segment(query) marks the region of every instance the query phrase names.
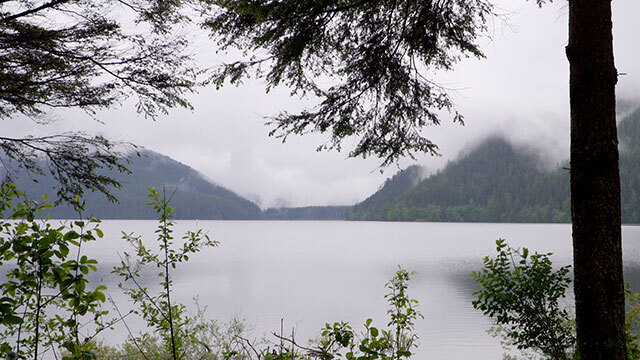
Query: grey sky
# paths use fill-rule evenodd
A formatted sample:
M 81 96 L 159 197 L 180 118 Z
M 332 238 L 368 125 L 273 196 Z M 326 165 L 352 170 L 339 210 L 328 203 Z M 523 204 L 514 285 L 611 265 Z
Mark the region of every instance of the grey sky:
M 178 160 L 200 171 L 217 183 L 257 202 L 263 207 L 278 205 L 303 205 L 350 204 L 362 200 L 375 191 L 385 178 L 395 173 L 397 168 L 391 167 L 380 173 L 377 159 L 346 159 L 351 144 L 345 142 L 344 153 L 315 152 L 316 147 L 327 139 L 320 135 L 292 137 L 283 145 L 278 139 L 268 137 L 269 128 L 264 125 L 263 116 L 275 114 L 282 109 L 294 110 L 303 108 L 303 100 L 289 97 L 289 90 L 281 88 L 266 94 L 261 83 L 253 81 L 238 88 L 229 86 L 220 91 L 208 87 L 191 97 L 195 111 L 176 110 L 154 122 L 136 115 L 131 104 L 98 114 L 105 124 L 95 123 L 76 111 L 61 112 L 56 123 L 44 126 L 17 119 L 6 121 L 5 128 L 16 134 L 40 134 L 80 129 L 118 139 L 130 141 Z M 440 146 L 443 157 L 435 158 L 419 154 L 417 162 L 434 171 L 491 133 L 499 132 L 509 137 L 515 144 L 533 149 L 551 165 L 568 157 L 569 140 L 568 97 L 568 65 L 564 53 L 567 36 L 567 8 L 564 0 L 539 9 L 533 1 L 511 0 L 497 3 L 508 18 L 508 25 L 496 19 L 491 26 L 492 40 L 483 40 L 487 60 L 468 59 L 459 64 L 453 72 L 437 75 L 438 82 L 454 90 L 457 109 L 465 115 L 466 126 L 452 124 L 449 115 L 443 114 L 443 126 L 426 128 L 423 132 Z M 636 19 L 640 13 L 640 0 L 614 0 L 614 45 L 618 71 L 628 74 L 619 78 L 618 99 L 640 100 L 640 22 Z M 214 43 L 201 39 L 195 51 L 198 59 L 205 65 L 215 65 L 221 57 L 215 54 Z M 400 165 L 405 167 L 415 162 L 407 158 Z

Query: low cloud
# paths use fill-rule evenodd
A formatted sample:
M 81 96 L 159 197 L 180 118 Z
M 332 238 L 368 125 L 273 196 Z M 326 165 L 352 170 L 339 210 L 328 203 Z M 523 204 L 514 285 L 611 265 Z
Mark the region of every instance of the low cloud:
M 79 112 L 57 112 L 58 123 L 43 126 L 16 119 L 2 124 L 6 134 L 38 134 L 74 130 L 82 130 L 136 143 L 171 157 L 196 169 L 215 182 L 240 194 L 260 201 L 262 208 L 284 203 L 295 206 L 349 204 L 365 199 L 399 169 L 393 166 L 380 173 L 378 159 L 346 159 L 352 144 L 346 142 L 343 153 L 316 152 L 317 146 L 327 141 L 326 137 L 316 134 L 290 138 L 286 143 L 269 136 L 264 117 L 286 110 L 293 111 L 302 109 L 306 102 L 290 95 L 288 89 L 278 88 L 265 95 L 263 83 L 253 80 L 240 87 L 227 87 L 217 92 L 214 88 L 203 89 L 191 98 L 195 111 L 175 110 L 155 121 L 136 116 L 133 103 L 126 103 L 122 108 L 100 113 L 99 117 L 105 124 L 98 123 Z M 442 126 L 424 128 L 424 134 L 440 146 L 442 157 L 434 157 L 420 154 L 414 159 L 403 159 L 399 165 L 401 169 L 417 162 L 434 172 L 465 149 L 494 133 L 501 133 L 514 144 L 532 149 L 547 164 L 556 164 L 568 157 L 569 135 L 568 64 L 563 51 L 567 40 L 566 3 L 549 4 L 540 9 L 532 2 L 509 0 L 498 5 L 509 14 L 509 27 L 497 20 L 491 24 L 493 37 L 483 47 L 488 59 L 466 59 L 453 72 L 438 75 L 438 81 L 455 90 L 453 94 L 457 109 L 467 117 L 465 126 L 451 123 L 449 115 L 443 114 Z M 637 45 L 640 24 L 636 19 L 640 9 L 640 0 L 621 0 L 614 2 L 614 37 L 618 70 L 627 74 L 620 77 L 618 88 L 620 109 L 629 109 L 628 105 L 640 98 L 640 49 Z M 217 63 L 214 44 L 205 39 L 198 46 L 199 59 L 206 67 Z

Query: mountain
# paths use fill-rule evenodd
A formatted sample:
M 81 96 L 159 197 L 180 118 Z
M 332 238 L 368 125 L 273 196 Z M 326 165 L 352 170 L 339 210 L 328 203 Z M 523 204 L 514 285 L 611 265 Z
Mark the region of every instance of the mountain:
M 348 218 L 354 220 L 425 221 L 505 222 L 559 222 L 568 220 L 568 196 L 568 173 L 558 171 L 549 173 L 540 169 L 534 155 L 515 148 L 503 138 L 493 137 L 486 140 L 477 148 L 465 156 L 448 164 L 444 169 L 412 186 L 397 196 L 391 202 L 377 203 L 372 207 L 366 207 L 367 203 L 376 198 L 376 194 L 353 208 L 358 210 L 350 213 Z
M 640 108 L 637 109 L 618 124 L 618 133 L 620 152 L 620 169 L 621 185 L 622 217 L 623 223 L 632 223 L 636 224 L 640 223 L 640 129 Z
M 418 183 L 423 172 L 423 168 L 417 165 L 413 165 L 403 170 L 401 170 L 392 177 L 386 180 L 379 190 L 362 202 L 355 205 L 348 211 L 348 219 L 358 219 L 377 220 L 379 221 L 386 220 L 386 215 L 389 211 L 395 200 L 409 189 Z
M 348 219 L 359 220 L 363 219 L 370 220 L 385 220 L 383 214 L 387 213 L 394 200 L 413 186 L 417 184 L 423 171 L 422 167 L 416 165 L 412 165 L 405 169 L 401 170 L 391 178 L 387 179 L 380 188 L 380 189 L 364 201 L 353 206 L 318 206 L 296 207 L 287 207 L 269 208 L 262 213 L 265 220 L 343 220 Z
M 114 171 L 107 173 L 122 184 L 122 188 L 113 190 L 112 194 L 118 199 L 118 203 L 108 202 L 103 194 L 95 193 L 85 193 L 86 208 L 83 214 L 103 219 L 149 219 L 157 217 L 155 211 L 145 204 L 149 202 L 146 188 L 154 187 L 161 193 L 163 185 L 166 190 L 167 197 L 171 197 L 171 206 L 176 208 L 173 214 L 175 219 L 262 219 L 262 212 L 257 205 L 206 179 L 202 174 L 191 168 L 166 156 L 146 150 L 140 153 L 141 156 L 132 156 L 127 167 L 131 170 L 131 174 L 122 174 Z M 50 178 L 38 178 L 38 183 L 35 183 L 25 176 L 15 179 L 18 188 L 24 190 L 33 198 L 40 198 L 42 193 L 55 194 L 55 185 Z M 68 206 L 58 206 L 49 213 L 53 218 L 73 218 L 79 215 Z
M 479 147 L 455 161 L 451 162 L 440 171 L 412 186 L 406 186 L 410 183 L 401 172 L 389 180 L 380 190 L 364 201 L 354 206 L 346 217 L 351 220 L 427 221 L 502 222 L 570 222 L 570 198 L 568 162 L 550 171 L 541 168 L 535 154 L 525 149 L 515 147 L 502 137 L 492 137 L 483 142 Z M 622 218 L 624 223 L 640 223 L 640 203 L 638 193 L 640 189 L 640 108 L 625 117 L 619 124 Z
M 505 139 L 494 136 L 432 175 L 421 180 L 424 169 L 418 166 L 412 166 L 387 179 L 377 192 L 355 206 L 315 206 L 291 208 L 272 208 L 262 211 L 255 204 L 208 180 L 195 170 L 170 158 L 151 151 L 143 151 L 141 157 L 132 157 L 129 167 L 133 174 L 109 173 L 124 186 L 113 191 L 120 203 L 109 203 L 102 194 L 90 193 L 85 195 L 86 207 L 85 215 L 106 219 L 144 219 L 155 218 L 155 213 L 147 205 L 147 187 L 166 188 L 168 196 L 172 196 L 171 205 L 175 207 L 174 217 L 178 219 L 204 219 L 327 220 L 425 221 L 472 222 L 570 222 L 570 207 L 568 161 L 552 170 L 543 170 L 536 155 L 529 150 L 514 146 Z M 640 223 L 640 107 L 623 119 L 619 124 L 622 219 L 624 223 Z M 42 193 L 55 194 L 54 184 L 50 179 L 41 178 L 37 184 L 24 176 L 15 180 L 19 188 L 25 190 L 34 198 L 39 198 Z M 51 211 L 51 216 L 57 218 L 71 218 L 78 216 L 70 207 L 61 206 Z
M 351 206 L 309 206 L 305 207 L 291 207 L 269 208 L 263 212 L 263 219 L 268 220 L 345 220 L 347 212 L 351 209 Z

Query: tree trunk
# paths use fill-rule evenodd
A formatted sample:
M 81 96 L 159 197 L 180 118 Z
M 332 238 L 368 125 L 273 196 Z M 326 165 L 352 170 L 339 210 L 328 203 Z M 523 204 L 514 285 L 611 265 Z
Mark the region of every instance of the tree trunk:
M 616 123 L 615 114 L 615 85 L 617 81 L 617 72 L 614 65 L 612 35 L 611 0 L 569 0 L 569 43 L 566 50 L 570 65 L 571 149 L 571 202 L 574 256 L 576 312 L 578 349 L 582 360 L 596 359 L 613 360 L 626 358 L 624 326 L 625 316 L 622 266 L 620 189 Z

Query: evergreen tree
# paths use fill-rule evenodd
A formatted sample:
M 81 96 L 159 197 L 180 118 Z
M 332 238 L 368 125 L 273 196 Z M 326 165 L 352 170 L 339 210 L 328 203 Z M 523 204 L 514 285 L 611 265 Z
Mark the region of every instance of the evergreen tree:
M 133 95 L 137 100 L 137 111 L 152 118 L 171 107 L 189 107 L 185 94 L 191 92 L 196 84 L 196 71 L 185 51 L 186 39 L 176 34 L 173 29 L 189 19 L 178 11 L 192 0 L 118 0 L 96 1 L 74 0 L 0 0 L 0 120 L 20 116 L 38 123 L 50 121 L 52 109 L 67 108 L 81 109 L 95 119 L 96 111 L 114 106 Z M 67 133 L 48 136 L 15 138 L 0 135 L 0 150 L 18 166 L 36 173 L 49 172 L 58 182 L 59 196 L 65 200 L 71 200 L 85 188 L 109 194 L 108 187 L 119 185 L 113 179 L 102 175 L 98 170 L 102 167 L 126 171 L 114 143 L 100 136 L 90 136 L 80 133 Z M 46 159 L 44 167 L 37 159 Z M 4 161 L 5 169 L 12 163 Z

